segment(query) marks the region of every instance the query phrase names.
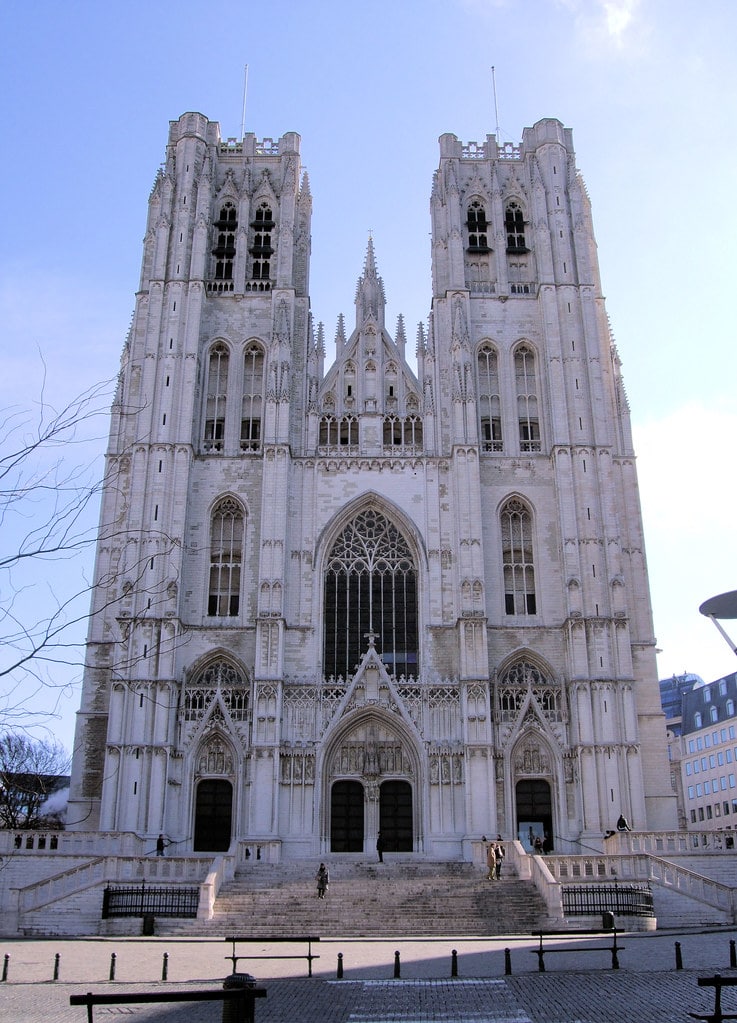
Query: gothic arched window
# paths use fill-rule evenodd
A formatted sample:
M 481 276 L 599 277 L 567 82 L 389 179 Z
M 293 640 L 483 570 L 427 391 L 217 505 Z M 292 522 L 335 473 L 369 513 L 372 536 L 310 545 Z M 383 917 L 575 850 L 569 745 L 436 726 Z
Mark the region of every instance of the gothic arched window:
M 483 344 L 479 351 L 477 362 L 477 387 L 480 422 L 481 450 L 487 452 L 499 452 L 503 450 L 498 363 L 497 353 L 491 345 Z
M 253 258 L 252 271 L 252 278 L 258 280 L 270 279 L 271 273 L 271 257 L 274 252 L 272 245 L 272 232 L 275 226 L 272 211 L 268 203 L 262 202 L 256 210 L 254 218 L 251 224 L 253 242 L 249 250 Z
M 214 224 L 215 245 L 211 252 L 215 258 L 215 280 L 233 280 L 233 266 L 236 248 L 237 212 L 233 202 L 226 202 L 221 208 L 218 219 Z
M 211 520 L 210 545 L 210 563 L 208 609 L 208 616 L 234 616 L 239 614 L 240 602 L 241 571 L 244 536 L 244 512 L 239 503 L 232 497 L 226 497 L 219 502 L 213 512 Z
M 207 453 L 222 452 L 224 447 L 226 402 L 229 364 L 229 351 L 223 343 L 217 343 L 211 347 L 208 365 L 206 391 L 206 405 L 203 444 L 203 450 Z
M 395 675 L 416 675 L 418 667 L 417 577 L 413 556 L 405 539 L 396 527 L 379 511 L 370 509 L 359 513 L 343 530 L 333 545 L 327 559 L 324 583 L 324 630 L 323 661 L 325 674 L 344 677 L 352 673 L 369 647 L 371 636 L 389 673 Z
M 505 606 L 505 614 L 510 615 L 526 615 L 537 614 L 533 559 L 532 522 L 529 510 L 523 502 L 517 498 L 510 498 L 501 510 L 501 529 Z
M 241 452 L 256 452 L 260 450 L 263 395 L 264 353 L 259 345 L 252 343 L 247 346 L 244 356 L 240 445 Z
M 505 230 L 507 241 L 506 247 L 508 253 L 523 253 L 527 251 L 525 239 L 525 228 L 523 214 L 518 202 L 510 201 L 507 205 L 505 211 Z
M 536 378 L 535 357 L 529 345 L 523 344 L 516 351 L 514 357 L 515 379 L 517 398 L 520 448 L 521 452 L 539 452 L 541 447 Z
M 487 232 L 488 226 L 485 209 L 478 200 L 474 200 L 468 207 L 467 212 L 468 248 L 469 252 L 489 252 Z

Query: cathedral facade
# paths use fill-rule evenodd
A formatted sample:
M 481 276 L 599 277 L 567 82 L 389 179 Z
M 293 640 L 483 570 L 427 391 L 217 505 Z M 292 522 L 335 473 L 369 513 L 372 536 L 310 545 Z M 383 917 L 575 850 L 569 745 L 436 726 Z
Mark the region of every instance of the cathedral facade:
M 385 292 L 370 240 L 356 289 L 354 326 L 337 323 L 335 361 L 326 369 L 323 327 L 312 322 L 309 298 L 311 196 L 297 135 L 222 141 L 217 123 L 191 112 L 171 123 L 166 158 L 151 193 L 140 284 L 113 409 L 84 684 L 77 728 L 69 816 L 81 830 L 165 835 L 183 851 L 215 852 L 268 844 L 278 857 L 367 853 L 381 831 L 386 850 L 463 860 L 482 834 L 530 840 L 546 833 L 561 852 L 595 845 L 623 811 L 635 829 L 675 827 L 629 411 L 602 296 L 589 201 L 576 165 L 570 130 L 549 118 L 524 131 L 521 144 L 467 143 L 443 134 L 431 192 L 432 298 L 429 321 L 418 328 L 412 365 L 401 317 L 392 337 L 385 323 Z

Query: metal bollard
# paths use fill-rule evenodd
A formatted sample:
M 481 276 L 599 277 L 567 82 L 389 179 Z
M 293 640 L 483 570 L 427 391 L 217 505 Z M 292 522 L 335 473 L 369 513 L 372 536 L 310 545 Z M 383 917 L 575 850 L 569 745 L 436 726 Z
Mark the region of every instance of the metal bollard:
M 111 955 L 109 975 L 109 981 L 115 981 L 116 961 L 116 953 L 113 952 Z
M 168 978 L 168 964 L 169 956 L 168 952 L 164 952 L 163 955 L 162 969 L 162 973 L 161 980 L 165 982 Z
M 729 944 L 730 946 L 730 968 L 737 968 L 737 954 L 735 946 L 735 940 L 730 940 Z
M 504 949 L 504 953 L 505 975 L 508 976 L 512 974 L 511 955 L 511 951 L 508 947 Z
M 56 952 L 55 957 L 53 975 L 53 981 L 58 981 L 59 977 L 60 958 L 60 954 Z
M 343 979 L 343 954 L 338 952 L 337 961 L 338 959 L 337 966 L 337 979 Z
M 394 954 L 394 969 L 393 976 L 395 979 L 400 978 L 401 974 L 400 961 L 400 954 L 398 950 Z
M 677 941 L 675 943 L 675 966 L 676 970 L 683 970 L 683 964 L 681 950 L 681 943 Z
M 228 1000 L 223 1002 L 222 1017 L 222 1023 L 254 1023 L 255 1011 L 255 1002 L 253 998 L 239 1003 Z M 234 973 L 225 978 L 223 985 L 223 990 L 255 988 L 256 981 L 252 975 L 245 973 Z
M 451 964 L 451 977 L 458 977 L 458 955 L 457 950 L 453 949 L 452 951 Z
M 9 954 L 5 954 L 4 957 L 2 977 L 2 983 L 7 981 L 10 957 Z

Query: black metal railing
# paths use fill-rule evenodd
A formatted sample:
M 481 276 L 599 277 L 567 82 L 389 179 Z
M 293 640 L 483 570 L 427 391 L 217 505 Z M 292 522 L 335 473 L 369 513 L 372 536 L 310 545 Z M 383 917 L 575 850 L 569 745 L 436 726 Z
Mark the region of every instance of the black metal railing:
M 108 885 L 103 892 L 102 918 L 152 915 L 159 917 L 169 917 L 192 918 L 197 916 L 199 897 L 199 888 L 191 886 L 156 886 L 143 883 L 136 886 L 116 886 Z
M 563 911 L 566 916 L 587 915 L 595 915 L 608 911 L 618 915 L 645 917 L 654 917 L 653 894 L 647 885 L 608 884 L 604 885 L 580 884 L 562 886 Z

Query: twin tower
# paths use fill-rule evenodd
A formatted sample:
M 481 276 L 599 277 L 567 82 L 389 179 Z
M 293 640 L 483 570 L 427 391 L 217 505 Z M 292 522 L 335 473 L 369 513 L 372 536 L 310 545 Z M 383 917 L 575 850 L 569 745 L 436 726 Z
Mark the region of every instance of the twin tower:
M 140 283 L 112 415 L 84 686 L 75 744 L 70 817 L 81 830 L 169 836 L 181 852 L 267 851 L 271 859 L 368 852 L 381 831 L 387 850 L 439 859 L 468 859 L 482 833 L 530 841 L 546 832 L 561 852 L 594 847 L 623 811 L 635 828 L 668 829 L 676 825 L 656 671 L 655 645 L 628 407 L 602 296 L 589 200 L 576 167 L 571 132 L 551 118 L 524 130 L 521 144 L 467 143 L 443 134 L 431 192 L 432 296 L 428 321 L 418 329 L 410 363 L 402 318 L 393 337 L 386 328 L 384 287 L 370 241 L 357 285 L 353 328 L 339 318 L 333 364 L 326 370 L 323 328 L 312 322 L 309 300 L 312 194 L 300 164 L 300 138 L 221 140 L 218 123 L 191 112 L 171 124 L 165 160 L 150 196 Z

